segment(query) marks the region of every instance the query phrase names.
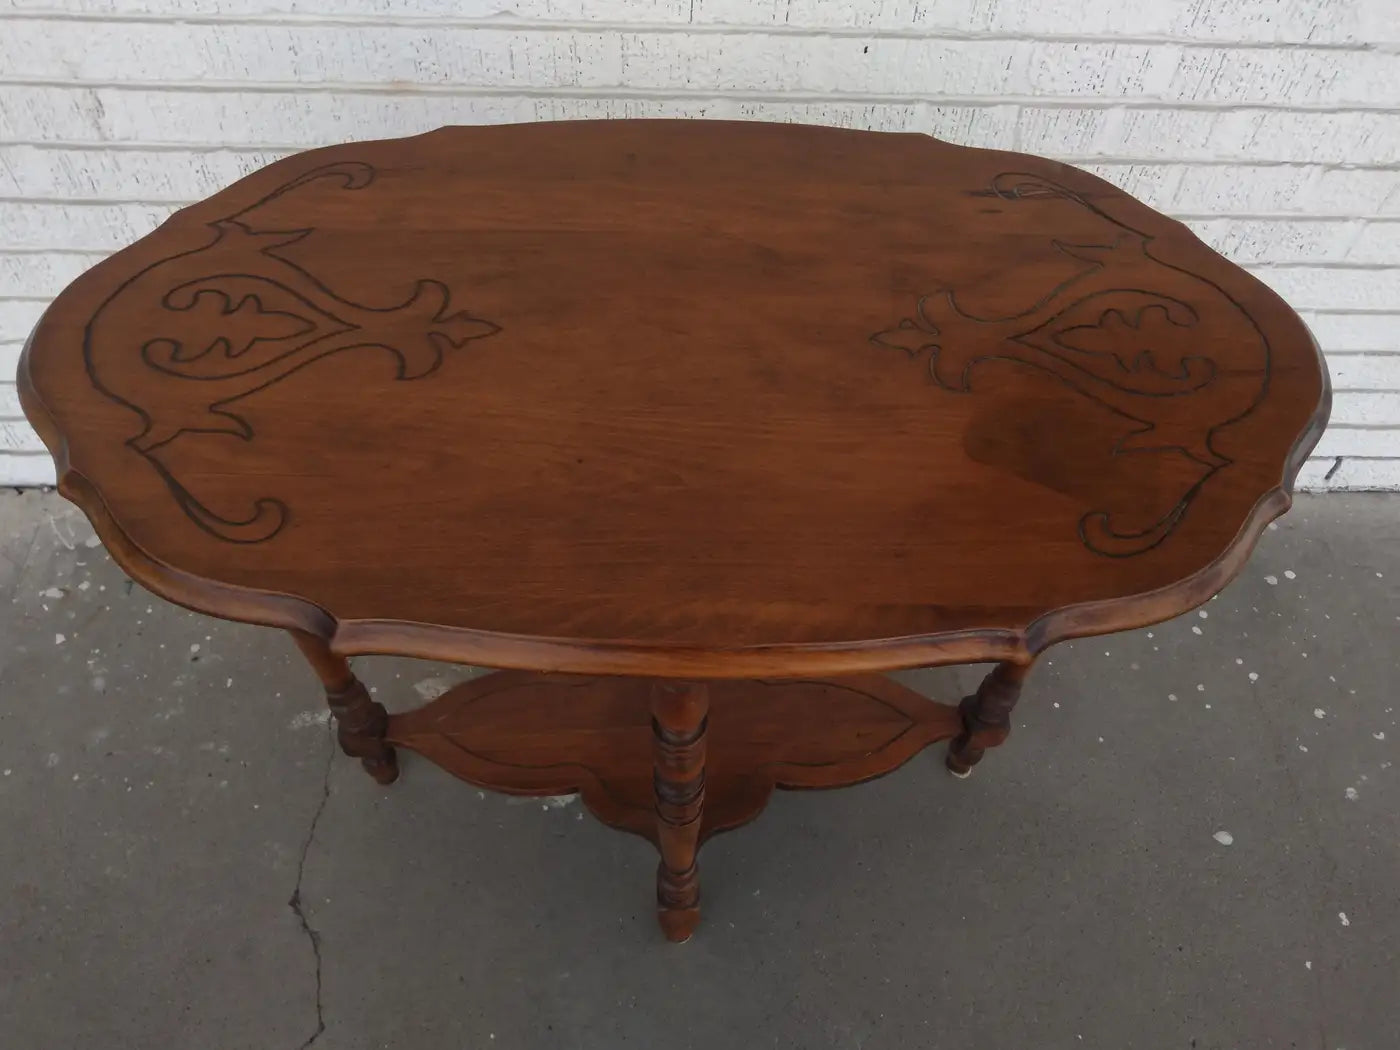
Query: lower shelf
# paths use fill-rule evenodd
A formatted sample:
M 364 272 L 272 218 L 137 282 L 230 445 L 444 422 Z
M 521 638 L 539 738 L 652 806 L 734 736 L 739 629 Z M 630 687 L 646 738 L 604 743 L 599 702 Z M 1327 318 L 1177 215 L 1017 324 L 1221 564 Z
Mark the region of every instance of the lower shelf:
M 649 683 L 647 679 L 569 676 L 503 670 L 461 684 L 414 712 L 389 716 L 388 742 L 422 755 L 449 772 L 477 786 L 525 796 L 578 793 L 591 811 L 606 824 L 655 840 Z M 711 683 L 702 838 L 745 824 L 760 814 L 774 788 L 830 788 L 862 782 L 893 771 L 930 743 L 956 736 L 964 728 L 956 707 L 931 701 L 879 674 L 823 680 L 737 681 Z

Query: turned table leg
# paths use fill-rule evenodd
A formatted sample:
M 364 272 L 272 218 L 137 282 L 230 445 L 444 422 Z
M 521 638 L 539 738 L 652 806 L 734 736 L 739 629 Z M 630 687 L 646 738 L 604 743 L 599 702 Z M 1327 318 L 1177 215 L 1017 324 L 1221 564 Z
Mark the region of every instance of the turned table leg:
M 965 778 L 982 758 L 986 749 L 1002 744 L 1009 734 L 1011 726 L 1010 717 L 1032 665 L 1003 662 L 987 675 L 974 695 L 964 698 L 958 707 L 965 728 L 950 744 L 946 760 L 947 767 L 956 777 Z
M 651 703 L 653 734 L 653 777 L 658 846 L 661 854 L 657 882 L 658 920 L 666 937 L 675 943 L 690 939 L 699 920 L 699 889 L 697 857 L 705 792 L 705 750 L 709 694 L 707 685 L 659 681 L 652 686 Z
M 332 652 L 322 638 L 302 631 L 290 630 L 290 634 L 322 682 L 330 709 L 335 719 L 339 744 L 344 754 L 360 758 L 363 767 L 378 783 L 388 785 L 398 778 L 398 770 L 395 751 L 384 739 L 388 722 L 387 710 L 371 699 L 365 687 L 354 675 L 346 659 Z

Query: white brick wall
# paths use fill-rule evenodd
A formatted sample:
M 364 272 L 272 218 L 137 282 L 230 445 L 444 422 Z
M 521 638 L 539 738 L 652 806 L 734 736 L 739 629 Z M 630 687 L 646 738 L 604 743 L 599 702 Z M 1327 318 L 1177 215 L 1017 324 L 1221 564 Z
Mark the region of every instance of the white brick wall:
M 0 0 L 0 484 L 49 483 L 52 467 L 19 413 L 11 376 L 24 338 L 49 296 L 106 253 L 152 230 L 170 211 L 294 150 L 338 141 L 408 134 L 445 124 L 613 116 L 704 116 L 786 120 L 928 133 L 966 144 L 1025 150 L 1080 164 L 1192 225 L 1206 241 L 1258 274 L 1304 313 L 1327 352 L 1336 388 L 1334 423 L 1301 480 L 1313 488 L 1400 488 L 1400 0 L 430 0 Z

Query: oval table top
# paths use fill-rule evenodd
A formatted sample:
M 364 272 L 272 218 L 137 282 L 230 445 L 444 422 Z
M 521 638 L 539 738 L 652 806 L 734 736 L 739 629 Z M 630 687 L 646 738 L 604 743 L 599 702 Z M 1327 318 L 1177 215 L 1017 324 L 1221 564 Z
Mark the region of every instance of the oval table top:
M 166 598 L 218 616 L 312 631 L 341 653 L 384 652 L 543 670 L 699 676 L 786 676 L 1025 657 L 1062 638 L 1141 626 L 1204 602 L 1238 570 L 1264 524 L 1288 508 L 1290 483 L 1327 421 L 1329 380 L 1314 340 L 1283 300 L 1169 219 L 1084 171 L 1029 156 L 959 147 L 923 136 L 740 122 L 601 121 L 445 129 L 409 139 L 340 145 L 283 159 L 190 208 L 73 282 L 45 313 L 20 360 L 21 401 L 58 463 L 61 491 L 82 506 L 125 571 Z

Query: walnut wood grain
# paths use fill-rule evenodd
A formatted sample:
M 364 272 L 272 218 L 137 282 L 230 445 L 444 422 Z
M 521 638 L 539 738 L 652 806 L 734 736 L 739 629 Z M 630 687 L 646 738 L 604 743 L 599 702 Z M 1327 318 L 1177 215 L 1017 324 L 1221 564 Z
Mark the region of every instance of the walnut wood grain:
M 649 838 L 660 853 L 657 880 L 658 922 L 669 941 L 689 940 L 699 922 L 699 847 L 710 836 L 757 818 L 775 788 L 833 788 L 873 779 L 897 768 L 931 743 L 954 737 L 965 729 L 957 707 L 933 702 L 881 675 L 868 674 L 835 680 L 755 680 L 700 683 L 501 671 L 466 681 L 415 711 L 389 716 L 385 742 L 419 753 L 447 771 L 479 787 L 525 795 L 580 794 L 584 804 L 604 823 Z
M 659 843 L 654 786 L 653 683 L 645 679 L 501 671 L 468 680 L 415 711 L 390 715 L 386 741 L 422 755 L 452 774 L 480 787 L 523 795 L 581 794 L 583 802 L 602 822 Z M 831 680 L 715 680 L 708 685 L 704 802 L 698 841 L 757 818 L 775 787 L 806 789 L 846 786 L 888 774 L 930 744 L 954 737 L 964 729 L 957 707 L 932 701 L 882 675 L 866 674 Z
M 335 654 L 387 652 L 494 666 L 703 679 L 824 675 L 980 660 L 1023 664 L 1055 641 L 1161 621 L 1206 600 L 1238 572 L 1264 524 L 1287 508 L 1293 476 L 1319 437 L 1329 409 L 1326 369 L 1302 321 L 1273 293 L 1170 220 L 1085 172 L 1033 157 L 958 147 L 920 136 L 730 122 L 635 121 L 446 129 L 414 138 L 320 149 L 275 163 L 193 207 L 79 278 L 47 310 L 20 359 L 21 402 L 57 461 L 61 490 L 85 509 L 114 558 L 140 583 L 192 609 L 319 636 Z
M 759 816 L 775 788 L 809 789 L 845 787 L 890 773 L 930 744 L 964 734 L 965 723 L 957 707 L 935 702 L 880 675 L 866 674 L 831 680 L 742 680 L 701 683 L 502 671 L 467 680 L 415 711 L 389 716 L 385 742 L 418 753 L 450 773 L 476 786 L 519 795 L 580 794 L 583 803 L 605 824 L 649 838 L 660 854 L 657 883 L 658 919 L 667 939 L 680 942 L 691 937 L 699 921 L 699 848 L 711 835 L 745 824 Z M 998 740 L 979 738 L 979 747 L 995 746 Z

